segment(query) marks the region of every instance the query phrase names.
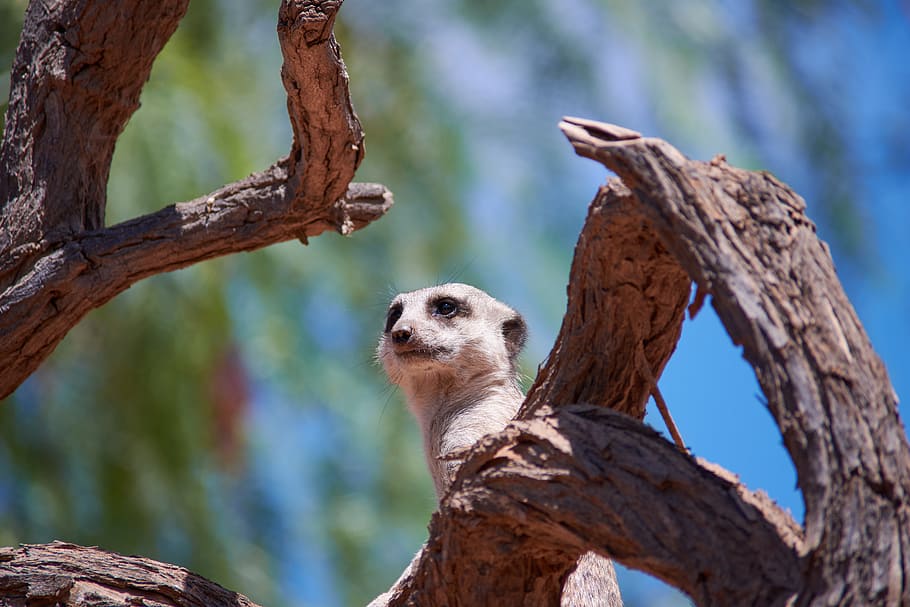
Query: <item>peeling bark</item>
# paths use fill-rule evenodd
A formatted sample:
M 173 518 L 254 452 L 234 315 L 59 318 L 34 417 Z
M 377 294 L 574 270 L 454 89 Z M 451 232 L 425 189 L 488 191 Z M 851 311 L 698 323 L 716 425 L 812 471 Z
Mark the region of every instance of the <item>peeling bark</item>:
M 721 157 L 709 163 L 689 161 L 667 143 L 653 138 L 616 139 L 612 125 L 569 119 L 562 126 L 578 153 L 603 163 L 628 184 L 665 244 L 703 291 L 712 295 L 712 304 L 734 342 L 743 346 L 745 358 L 751 363 L 795 465 L 806 508 L 806 539 L 799 605 L 910 605 L 910 511 L 906 502 L 910 491 L 910 453 L 892 385 L 839 281 L 827 246 L 817 237 L 814 224 L 806 217 L 804 200 L 770 174 L 749 172 L 729 166 Z
M 56 1 L 30 2 L 11 74 L 11 90 L 0 154 L 0 249 L 4 262 L 0 269 L 0 281 L 9 270 L 7 255 L 12 251 L 24 255 L 31 245 L 103 228 L 108 176 L 115 143 L 131 115 L 138 109 L 140 93 L 149 76 L 153 61 L 184 16 L 189 0 L 163 0 L 159 2 L 120 2 L 115 12 L 105 0 Z
M 602 405 L 643 421 L 647 399 L 653 386 L 652 379 L 660 376 L 679 339 L 690 290 L 690 279 L 662 243 L 631 192 L 615 179 L 604 186 L 590 205 L 587 219 L 577 243 L 569 280 L 567 311 L 555 345 L 539 373 L 518 418 L 530 418 L 543 404 L 582 403 Z

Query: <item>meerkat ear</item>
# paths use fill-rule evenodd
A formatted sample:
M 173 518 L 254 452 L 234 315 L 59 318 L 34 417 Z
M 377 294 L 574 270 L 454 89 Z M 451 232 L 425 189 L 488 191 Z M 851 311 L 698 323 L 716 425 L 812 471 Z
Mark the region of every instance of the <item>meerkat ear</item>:
M 502 333 L 505 340 L 506 347 L 510 360 L 514 362 L 520 353 L 524 346 L 527 338 L 527 326 L 524 320 L 520 314 L 514 312 L 514 315 L 506 319 L 502 324 Z

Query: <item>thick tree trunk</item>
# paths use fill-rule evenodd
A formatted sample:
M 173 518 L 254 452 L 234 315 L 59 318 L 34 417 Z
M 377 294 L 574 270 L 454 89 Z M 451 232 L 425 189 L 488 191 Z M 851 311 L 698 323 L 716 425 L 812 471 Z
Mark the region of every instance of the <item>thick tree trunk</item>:
M 104 229 L 105 189 L 115 142 L 131 114 L 138 108 L 138 98 L 154 60 L 185 11 L 188 0 L 160 2 L 122 1 L 114 12 L 104 0 L 57 0 L 30 3 L 12 75 L 11 97 L 0 155 L 0 386 L 0 398 L 10 394 L 52 351 L 67 333 L 88 311 L 101 305 L 142 278 L 229 253 L 251 250 L 293 238 L 304 240 L 331 228 L 347 235 L 383 215 L 391 204 L 391 195 L 381 184 L 349 184 L 363 155 L 363 134 L 349 98 L 347 75 L 331 30 L 340 2 L 282 2 L 277 33 L 285 59 L 282 72 L 295 139 L 290 154 L 266 170 L 193 201 L 170 206 L 158 212 Z

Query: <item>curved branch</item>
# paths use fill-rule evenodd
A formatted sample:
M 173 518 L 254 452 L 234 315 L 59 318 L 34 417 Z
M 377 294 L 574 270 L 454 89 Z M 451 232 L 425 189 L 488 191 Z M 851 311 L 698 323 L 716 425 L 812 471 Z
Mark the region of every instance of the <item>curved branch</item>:
M 4 605 L 58 605 L 70 607 L 82 607 L 86 605 L 106 605 L 114 607 L 126 607 L 138 605 L 153 605 L 165 607 L 259 607 L 245 597 L 230 591 L 183 568 L 145 558 L 124 556 L 94 548 L 89 548 L 58 542 L 44 545 L 23 545 L 16 549 L 8 548 L 0 549 L 0 596 Z
M 521 520 L 520 534 L 543 537 L 541 543 L 571 552 L 595 549 L 627 566 L 649 572 L 688 594 L 699 604 L 729 604 L 782 605 L 797 591 L 799 579 L 798 555 L 800 529 L 769 500 L 759 501 L 743 488 L 701 466 L 647 426 L 618 413 L 598 407 L 575 405 L 551 409 L 544 406 L 533 420 L 515 423 L 503 436 L 491 439 L 460 477 L 464 483 L 449 506 L 462 515 L 483 516 L 485 523 L 505 526 Z
M 330 205 L 342 197 L 364 154 L 362 129 L 351 102 L 347 74 L 332 27 L 343 0 L 282 0 L 279 10 L 277 31 L 284 62 L 280 73 L 287 93 L 288 112 L 294 135 L 288 170 L 293 179 L 291 184 L 296 206 L 319 208 Z
M 10 114 L 15 119 L 5 135 L 1 167 L 11 175 L 39 175 L 43 178 L 20 179 L 0 191 L 5 194 L 0 249 L 0 398 L 10 394 L 53 350 L 70 329 L 87 313 L 144 277 L 233 252 L 246 251 L 295 238 L 304 241 L 330 228 L 347 235 L 383 215 L 391 205 L 391 193 L 378 184 L 349 184 L 363 155 L 363 133 L 350 101 L 347 74 L 331 29 L 341 1 L 329 0 L 302 2 L 284 0 L 279 11 L 278 37 L 285 59 L 282 71 L 294 137 L 291 153 L 268 169 L 191 202 L 169 206 L 155 213 L 103 229 L 104 189 L 111 157 L 106 147 L 79 150 L 80 160 L 104 166 L 95 177 L 101 184 L 79 189 L 81 199 L 57 198 L 57 189 L 43 188 L 45 165 L 32 167 L 28 148 L 20 158 L 14 155 L 23 133 L 30 133 L 52 117 L 52 101 L 34 102 L 28 91 L 55 88 L 48 74 L 38 69 L 36 80 L 17 84 L 25 92 L 11 97 Z M 62 33 L 50 35 L 43 53 L 66 53 L 71 39 L 80 39 L 82 52 L 89 47 L 102 58 L 123 53 L 149 66 L 183 13 L 169 3 L 151 3 L 159 13 L 132 21 L 147 3 L 124 3 L 133 8 L 99 16 L 96 2 L 55 1 L 48 3 L 50 15 L 46 24 L 37 8 L 30 9 L 26 31 L 62 28 Z M 62 64 L 69 70 L 58 77 L 80 83 L 67 88 L 75 103 L 92 103 L 98 86 L 133 99 L 147 78 L 148 70 L 131 72 L 132 64 L 101 60 L 90 69 L 73 60 Z M 130 103 L 130 112 L 98 112 L 83 119 L 91 121 L 80 128 L 110 133 L 110 148 L 136 104 Z M 54 210 L 55 215 L 81 217 L 90 206 L 101 217 L 60 230 L 41 222 L 26 229 L 26 218 Z M 66 142 L 73 138 L 89 138 L 81 129 L 68 130 L 54 121 L 54 137 Z M 35 41 L 24 33 L 17 65 L 33 57 Z M 131 36 L 121 34 L 140 26 L 150 28 L 140 39 L 156 43 L 137 46 Z M 68 173 L 56 179 L 72 186 L 74 177 Z M 59 159 L 52 166 L 70 166 Z
M 304 240 L 336 226 L 339 222 L 323 210 L 304 209 L 284 203 L 287 180 L 286 163 L 280 163 L 270 169 L 193 201 L 170 206 L 155 213 L 94 232 L 85 232 L 57 247 L 40 259 L 32 270 L 0 297 L 0 397 L 8 395 L 40 365 L 73 326 L 89 311 L 100 306 L 141 279 L 226 254 L 257 249 L 275 243 L 297 238 Z M 380 184 L 351 184 L 347 196 L 330 212 L 343 214 L 341 225 L 352 231 L 383 215 L 391 205 L 391 193 Z
M 745 358 L 752 364 L 794 462 L 806 505 L 806 554 L 799 604 L 910 604 L 910 510 L 906 506 L 910 491 L 910 451 L 897 409 L 897 400 L 887 374 L 840 285 L 827 247 L 817 238 L 814 225 L 805 215 L 805 202 L 768 173 L 752 173 L 728 166 L 721 157 L 709 163 L 689 161 L 667 143 L 657 139 L 630 137 L 626 130 L 607 124 L 567 118 L 561 126 L 579 154 L 599 161 L 617 173 L 632 190 L 665 244 L 703 291 L 712 294 L 712 303 L 734 342 L 743 346 Z
M 142 278 L 224 254 L 250 250 L 294 238 L 305 240 L 332 228 L 346 235 L 382 216 L 392 204 L 391 193 L 379 184 L 349 184 L 363 155 L 363 134 L 350 102 L 346 74 L 331 28 L 341 0 L 299 2 L 284 0 L 279 13 L 279 38 L 285 60 L 282 72 L 294 136 L 291 154 L 264 171 L 200 198 L 104 229 L 105 191 L 115 141 L 138 104 L 138 98 L 154 60 L 185 11 L 188 0 L 123 1 L 114 10 L 99 0 L 49 0 L 30 4 L 12 78 L 13 84 L 0 161 L 0 398 L 10 393 L 32 372 L 82 316 Z M 181 568 L 138 557 L 125 557 L 95 549 L 59 543 L 0 550 L 0 603 L 87 605 L 214 605 L 256 607 L 249 600 Z
M 557 341 L 528 396 L 517 423 L 477 448 L 458 472 L 455 486 L 431 526 L 431 540 L 391 590 L 373 602 L 373 606 L 415 604 L 483 604 L 490 595 L 503 604 L 546 603 L 578 556 L 591 550 L 664 579 L 705 604 L 782 604 L 795 592 L 799 578 L 798 550 L 801 529 L 768 499 L 747 490 L 723 470 L 700 465 L 641 424 L 606 410 L 613 409 L 641 419 L 653 382 L 677 344 L 690 288 L 690 278 L 663 244 L 631 190 L 613 179 L 595 197 L 578 241 L 570 275 L 567 311 Z M 504 589 L 500 581 L 519 572 L 534 578 L 537 585 Z M 519 544 L 505 558 L 498 545 Z M 574 402 L 584 402 L 599 408 L 579 407 Z
M 626 349 L 625 372 L 613 372 L 601 326 L 612 311 L 597 300 L 599 291 L 578 291 L 547 366 L 532 391 L 523 420 L 481 444 L 464 463 L 432 526 L 429 544 L 390 596 L 396 605 L 449 588 L 456 603 L 474 600 L 511 566 L 524 561 L 502 557 L 502 545 L 516 545 L 524 555 L 535 555 L 544 580 L 558 579 L 567 562 L 590 549 L 663 578 L 703 604 L 910 604 L 910 508 L 910 454 L 892 387 L 836 277 L 830 255 L 806 217 L 804 201 L 770 175 L 737 170 L 718 158 L 709 163 L 690 161 L 665 142 L 607 124 L 569 118 L 561 125 L 579 154 L 596 159 L 617 173 L 630 192 L 613 183 L 608 186 L 616 206 L 636 207 L 663 245 L 700 287 L 696 307 L 707 293 L 731 336 L 752 363 L 797 469 L 807 509 L 806 535 L 765 497 L 754 495 L 701 466 L 631 420 L 599 408 L 568 406 L 573 398 L 609 405 L 612 389 L 632 401 L 624 409 L 637 415 L 642 387 L 629 391 L 636 353 Z M 573 266 L 572 284 L 600 274 L 597 265 L 605 255 L 621 268 L 625 253 L 590 249 L 584 234 L 575 255 L 590 260 Z M 599 371 L 612 376 L 615 387 L 590 376 Z M 592 367 L 578 363 L 599 355 L 608 360 Z M 543 404 L 551 399 L 557 407 L 553 412 Z
M 625 565 L 651 573 L 683 591 L 701 605 L 783 605 L 798 592 L 800 579 L 799 556 L 802 530 L 768 498 L 760 498 L 680 452 L 651 429 L 626 416 L 598 406 L 563 405 L 556 409 L 542 405 L 533 419 L 513 422 L 505 431 L 482 441 L 459 471 L 454 488 L 432 520 L 428 544 L 391 593 L 373 605 L 438 604 L 520 604 L 531 595 L 536 605 L 546 595 L 533 587 L 504 588 L 502 579 L 535 579 L 539 585 L 558 582 L 579 555 L 592 549 Z M 524 567 L 516 576 L 516 564 Z
M 652 390 L 652 378 L 658 378 L 679 340 L 690 288 L 690 278 L 663 245 L 632 194 L 621 182 L 613 180 L 601 188 L 591 205 L 576 247 L 569 280 L 567 309 L 558 337 L 519 414 L 518 419 L 530 417 L 540 406 L 575 403 L 598 404 L 643 420 L 648 397 Z

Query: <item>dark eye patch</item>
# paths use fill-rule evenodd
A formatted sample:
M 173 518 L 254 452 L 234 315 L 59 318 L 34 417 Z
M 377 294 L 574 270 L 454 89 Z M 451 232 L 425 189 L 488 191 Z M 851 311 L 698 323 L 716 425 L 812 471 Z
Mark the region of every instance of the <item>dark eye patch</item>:
M 390 307 L 388 313 L 384 332 L 389 333 L 394 325 L 400 318 L 402 314 L 403 310 L 403 306 L 400 304 L 395 304 Z
M 460 306 L 456 300 L 449 298 L 441 298 L 432 303 L 432 314 L 435 316 L 441 316 L 447 318 L 452 318 L 459 312 Z

